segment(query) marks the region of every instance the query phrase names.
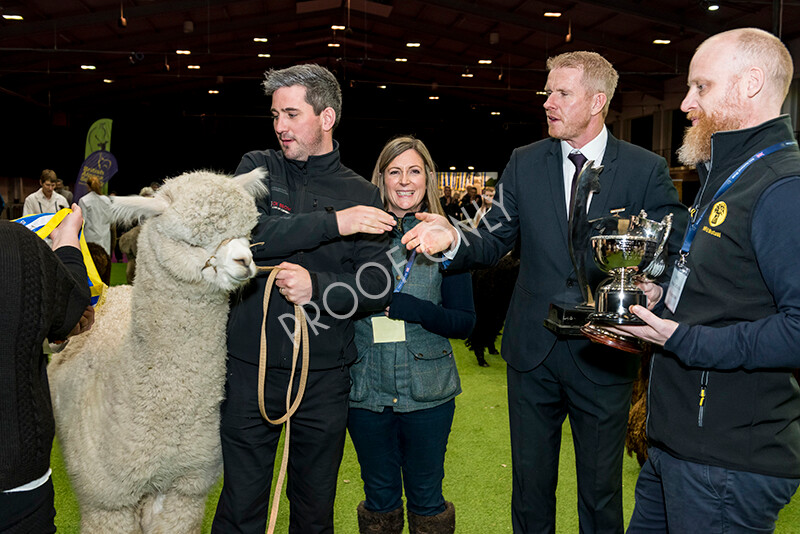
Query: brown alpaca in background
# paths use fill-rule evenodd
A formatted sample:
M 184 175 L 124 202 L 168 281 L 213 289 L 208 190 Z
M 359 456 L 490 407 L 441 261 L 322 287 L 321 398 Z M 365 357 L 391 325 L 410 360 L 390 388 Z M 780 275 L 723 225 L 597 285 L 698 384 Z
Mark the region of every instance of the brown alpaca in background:
M 466 345 L 476 356 L 478 365 L 485 367 L 489 365 L 485 359 L 485 351 L 494 355 L 498 354 L 495 342 L 502 329 L 519 270 L 519 257 L 513 251 L 502 258 L 495 267 L 473 270 L 472 274 L 473 296 L 476 314 L 476 323 L 471 335 L 467 338 Z
M 628 428 L 626 438 L 626 447 L 629 457 L 635 454 L 640 467 L 647 459 L 647 438 L 646 434 L 647 400 L 651 354 L 647 353 L 642 358 L 642 364 L 637 379 L 634 383 L 628 422 Z M 793 373 L 796 380 L 800 383 L 800 369 L 795 369 Z
M 647 353 L 642 356 L 642 363 L 636 380 L 633 385 L 631 404 L 628 421 L 628 426 L 625 445 L 629 456 L 635 454 L 640 467 L 647 460 L 647 442 L 646 429 L 647 407 L 647 395 L 649 378 L 651 353 Z

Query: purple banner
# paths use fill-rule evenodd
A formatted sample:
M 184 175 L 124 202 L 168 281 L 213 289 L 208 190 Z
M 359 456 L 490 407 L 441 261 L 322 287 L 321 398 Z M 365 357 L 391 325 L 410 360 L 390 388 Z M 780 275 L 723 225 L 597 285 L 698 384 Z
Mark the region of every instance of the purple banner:
M 89 178 L 93 176 L 99 178 L 102 184 L 107 183 L 110 179 L 118 171 L 117 162 L 114 155 L 107 151 L 99 150 L 90 154 L 82 164 L 76 182 L 73 198 L 73 202 L 77 203 L 79 199 L 89 191 L 87 183 Z

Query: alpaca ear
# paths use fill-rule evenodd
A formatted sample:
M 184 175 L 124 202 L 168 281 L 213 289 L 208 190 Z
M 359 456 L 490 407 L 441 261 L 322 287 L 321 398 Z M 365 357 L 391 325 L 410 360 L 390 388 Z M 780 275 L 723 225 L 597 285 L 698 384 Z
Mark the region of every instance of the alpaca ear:
M 112 216 L 117 223 L 128 224 L 162 214 L 168 208 L 169 204 L 167 201 L 160 197 L 125 196 L 113 198 L 111 206 Z
M 269 174 L 265 167 L 259 167 L 245 174 L 237 176 L 233 179 L 237 184 L 245 189 L 249 194 L 255 198 L 259 198 L 269 196 L 269 191 L 263 179 Z

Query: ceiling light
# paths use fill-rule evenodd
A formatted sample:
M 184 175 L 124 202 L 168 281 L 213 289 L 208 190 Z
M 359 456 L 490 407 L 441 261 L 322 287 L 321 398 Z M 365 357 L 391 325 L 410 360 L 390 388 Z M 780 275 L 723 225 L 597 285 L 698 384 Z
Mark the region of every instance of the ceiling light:
M 492 60 L 490 59 L 481 59 L 477 61 L 479 64 L 483 64 L 487 65 L 492 64 Z
M 428 96 L 429 100 L 438 100 L 439 98 L 439 96 Z
M 499 116 L 500 114 L 500 112 L 498 111 L 493 111 L 489 113 L 493 116 Z
M 331 28 L 333 30 L 344 30 L 347 28 L 343 25 L 332 25 Z
M 381 89 L 385 89 L 388 87 L 385 85 L 379 85 L 378 88 Z
M 176 50 L 176 54 L 181 55 L 190 55 L 191 53 L 191 51 L 187 50 L 182 50 L 178 49 L 180 50 Z
M 397 57 L 399 58 L 395 58 L 395 61 L 398 62 L 407 62 L 407 58 Z
M 461 74 L 461 77 L 467 78 L 471 78 L 475 76 L 473 74 L 468 72 L 465 72 Z
M 267 58 L 271 57 L 271 54 L 267 53 L 262 53 L 258 54 L 258 57 L 263 58 Z
M 332 42 L 333 43 L 328 43 L 327 46 L 332 48 L 336 48 L 340 47 L 340 43 Z
M 23 17 L 24 16 L 19 15 L 6 14 L 2 15 L 4 19 L 9 20 L 24 20 Z
M 120 16 L 117 22 L 119 27 L 124 29 L 127 25 L 127 21 L 124 15 L 123 4 L 122 0 L 120 0 Z
M 103 79 L 103 81 L 104 83 L 109 84 L 113 83 L 115 81 L 112 79 L 107 78 Z
M 456 167 L 455 166 L 451 166 L 450 165 L 449 170 L 454 171 L 456 170 Z
M 667 45 L 671 43 L 671 40 L 667 39 L 654 39 L 653 42 L 653 44 L 662 45 Z
M 92 65 L 81 65 L 80 69 L 81 68 L 83 70 L 95 70 L 96 68 L 96 66 Z
M 707 10 L 710 11 L 715 11 L 719 10 L 720 6 L 717 4 L 712 2 L 707 5 Z
M 200 69 L 200 66 L 198 65 L 188 65 L 187 68 L 190 69 L 196 70 Z
M 217 90 L 210 89 L 212 90 L 208 90 L 208 94 L 219 94 L 219 91 Z
M 468 166 L 467 169 L 471 171 L 474 170 L 474 166 Z
M 547 96 L 547 92 L 545 91 L 536 91 L 535 95 Z
M 268 42 L 268 38 L 264 37 L 256 37 L 252 39 L 255 42 Z
M 558 12 L 545 12 L 544 15 L 544 17 L 556 18 L 561 17 L 562 13 Z
M 407 47 L 412 48 L 417 48 L 421 46 L 422 45 L 418 42 L 407 42 L 406 45 Z

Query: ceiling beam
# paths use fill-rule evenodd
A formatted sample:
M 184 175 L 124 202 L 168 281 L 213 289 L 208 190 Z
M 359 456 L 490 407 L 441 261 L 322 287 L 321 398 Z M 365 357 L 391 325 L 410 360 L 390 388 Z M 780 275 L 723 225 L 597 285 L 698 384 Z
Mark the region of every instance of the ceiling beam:
M 44 48 L 40 49 L 28 49 L 0 48 L 0 54 L 11 53 L 16 55 L 6 56 L 2 63 L 2 70 L 14 70 L 18 67 L 24 67 L 55 54 L 83 52 L 96 53 L 101 56 L 111 53 L 127 55 L 133 51 L 151 54 L 163 54 L 174 55 L 175 50 L 166 47 L 179 41 L 187 43 L 198 42 L 203 51 L 198 50 L 197 55 L 202 57 L 208 46 L 206 33 L 185 34 L 181 27 L 173 30 L 158 32 L 143 32 L 133 35 L 126 34 L 119 38 L 115 38 L 92 41 L 65 49 Z M 258 17 L 212 22 L 213 34 L 228 33 L 236 34 L 255 28 L 274 28 L 297 20 L 293 10 Z M 331 14 L 320 14 L 308 18 L 307 23 L 312 24 L 316 21 L 322 26 L 326 23 Z M 271 43 L 266 51 L 275 44 Z
M 479 3 L 461 0 L 426 0 L 426 3 L 455 11 L 459 13 L 466 13 L 492 21 L 497 21 L 539 32 L 554 34 L 552 24 L 534 19 L 495 9 L 484 7 Z M 573 26 L 573 31 L 580 41 L 602 49 L 611 49 L 618 53 L 646 58 L 659 64 L 672 66 L 672 59 L 666 59 L 660 54 L 638 48 L 632 47 L 630 42 L 626 42 L 610 37 L 603 33 L 584 28 L 578 30 Z
M 547 56 L 544 50 L 524 45 L 518 45 L 502 43 L 489 44 L 488 39 L 479 41 L 469 34 L 452 30 L 438 25 L 426 22 L 420 19 L 415 19 L 394 14 L 389 21 L 375 17 L 367 16 L 373 23 L 386 24 L 412 32 L 430 35 L 435 38 L 442 38 L 461 43 L 466 46 L 482 49 L 487 57 L 499 54 L 506 54 L 510 56 L 516 56 L 534 62 L 539 61 L 543 69 Z M 469 64 L 472 58 L 466 58 L 458 55 L 461 59 L 460 63 Z
M 641 3 L 622 0 L 580 0 L 584 4 L 589 4 L 607 9 L 612 12 L 621 13 L 659 24 L 683 30 L 688 30 L 703 36 L 709 36 L 720 32 L 726 29 L 724 25 L 711 21 L 703 21 L 696 17 L 687 16 L 684 12 L 677 13 L 662 9 L 653 9 L 651 5 L 646 6 Z
M 10 25 L 0 28 L 0 40 L 15 37 L 26 37 L 42 33 L 49 33 L 55 30 L 60 31 L 67 29 L 117 21 L 121 12 L 116 8 L 77 15 L 60 17 L 56 19 L 26 22 Z M 154 16 L 166 13 L 181 12 L 196 9 L 222 6 L 235 3 L 242 0 L 164 0 L 158 2 L 125 8 L 126 18 L 132 19 Z

